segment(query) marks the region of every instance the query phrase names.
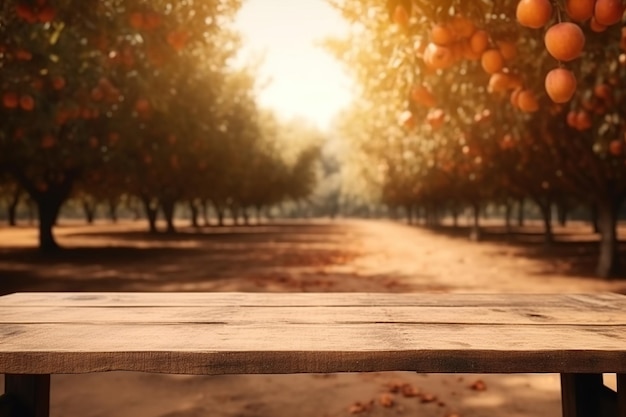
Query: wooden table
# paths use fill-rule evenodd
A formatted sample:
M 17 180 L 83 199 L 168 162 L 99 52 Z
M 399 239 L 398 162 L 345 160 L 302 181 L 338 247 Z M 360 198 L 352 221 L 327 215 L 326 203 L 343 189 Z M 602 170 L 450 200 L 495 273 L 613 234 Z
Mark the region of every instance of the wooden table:
M 626 297 L 613 294 L 579 295 L 500 295 L 327 293 L 323 294 L 215 293 L 22 293 L 0 297 L 0 373 L 5 373 L 5 401 L 14 407 L 19 403 L 28 416 L 48 417 L 50 374 L 100 372 L 117 370 L 185 374 L 257 374 L 410 371 L 429 373 L 560 373 L 562 377 L 563 416 L 567 417 L 626 416 Z M 602 385 L 602 373 L 618 373 L 618 394 Z

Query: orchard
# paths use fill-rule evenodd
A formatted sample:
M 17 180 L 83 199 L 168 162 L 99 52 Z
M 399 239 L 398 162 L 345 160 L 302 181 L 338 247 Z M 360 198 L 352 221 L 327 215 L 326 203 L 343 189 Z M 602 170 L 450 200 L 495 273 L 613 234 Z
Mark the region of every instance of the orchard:
M 626 30 L 624 23 L 625 4 L 620 0 L 446 0 L 434 2 L 422 0 L 389 0 L 386 5 L 374 0 L 331 0 L 331 4 L 352 24 L 353 32 L 348 38 L 328 40 L 327 46 L 357 78 L 363 102 L 344 115 L 344 130 L 368 162 L 364 168 L 388 205 L 404 207 L 409 214 L 420 210 L 430 222 L 449 212 L 455 219 L 464 207 L 473 209 L 475 220 L 473 235 L 480 235 L 479 210 L 487 204 L 505 205 L 508 225 L 513 205 L 522 205 L 525 200 L 534 202 L 544 217 L 546 243 L 553 240 L 551 226 L 553 208 L 563 214 L 572 206 L 584 206 L 595 217 L 601 238 L 597 274 L 606 278 L 619 273 L 617 226 L 619 211 L 626 194 Z M 357 120 L 361 127 L 356 133 L 353 125 Z
M 169 232 L 174 232 L 175 208 L 182 203 L 191 207 L 196 220 L 199 206 L 214 205 L 219 212 L 228 209 L 247 218 L 247 210 L 308 194 L 312 186 L 311 176 L 299 174 L 313 169 L 314 142 L 289 162 L 272 133 L 262 129 L 266 121 L 256 101 L 257 88 L 253 69 L 231 64 L 240 47 L 239 35 L 233 28 L 233 20 L 241 5 L 241 0 L 183 1 L 105 0 L 91 3 L 66 0 L 8 0 L 0 3 L 0 118 L 4 122 L 0 131 L 0 191 L 13 197 L 23 190 L 36 205 L 39 217 L 39 247 L 45 251 L 59 249 L 52 232 L 62 206 L 70 198 L 80 199 L 88 213 L 97 202 L 106 202 L 114 219 L 119 203 L 130 198 L 141 201 L 152 232 L 156 230 L 156 217 L 162 212 Z M 255 185 L 271 188 L 271 192 L 251 195 L 247 190 Z M 279 171 L 286 179 L 278 183 L 273 172 Z

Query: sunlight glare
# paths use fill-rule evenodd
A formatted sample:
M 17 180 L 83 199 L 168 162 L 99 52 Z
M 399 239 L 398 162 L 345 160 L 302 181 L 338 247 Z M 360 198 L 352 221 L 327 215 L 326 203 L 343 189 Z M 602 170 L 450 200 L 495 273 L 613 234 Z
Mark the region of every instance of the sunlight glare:
M 340 36 L 348 32 L 350 26 L 342 20 L 340 15 L 323 0 L 246 0 L 237 19 L 237 28 L 242 32 L 244 39 L 243 59 L 251 59 L 261 54 L 264 58 L 260 72 L 261 81 L 270 80 L 269 85 L 262 90 L 259 97 L 261 105 L 275 110 L 281 118 L 304 117 L 323 129 L 327 129 L 335 115 L 349 104 L 352 98 L 351 81 L 339 63 L 317 43 L 329 36 Z

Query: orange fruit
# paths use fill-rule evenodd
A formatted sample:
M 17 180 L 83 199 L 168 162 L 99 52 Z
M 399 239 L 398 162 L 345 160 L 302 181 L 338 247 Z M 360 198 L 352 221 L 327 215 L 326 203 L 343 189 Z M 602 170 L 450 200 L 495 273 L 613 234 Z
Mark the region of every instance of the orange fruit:
M 585 44 L 585 36 L 581 28 L 576 24 L 569 22 L 565 22 L 556 24 L 549 28 L 545 35 L 544 39 L 547 50 L 557 60 L 567 62 L 578 58 L 581 54 Z
M 409 14 L 405 8 L 400 4 L 399 3 L 394 10 L 393 17 L 393 22 L 402 27 L 408 27 L 410 18 Z
M 520 0 L 517 6 L 516 13 L 516 17 L 519 23 L 523 26 L 537 29 L 546 25 L 552 17 L 553 7 L 550 0 Z
M 483 30 L 477 30 L 471 37 L 469 43 L 470 47 L 473 52 L 477 54 L 481 54 L 487 49 L 489 42 L 489 37 L 487 32 Z
M 584 110 L 581 110 L 577 113 L 576 118 L 576 128 L 581 131 L 589 129 L 592 127 L 592 121 L 590 116 L 588 112 Z
M 19 104 L 22 109 L 26 111 L 31 111 L 34 109 L 35 105 L 35 101 L 33 97 L 27 94 L 26 95 L 22 95 L 19 100 Z
M 566 119 L 567 125 L 573 128 L 577 128 L 577 113 L 574 111 L 572 110 L 568 112 Z
M 606 84 L 599 84 L 594 87 L 594 94 L 595 96 L 604 100 L 608 101 L 612 99 L 611 88 Z
M 161 26 L 162 20 L 161 16 L 158 14 L 154 12 L 151 12 L 144 14 L 143 19 L 144 28 L 149 30 L 153 30 L 156 29 Z
M 517 98 L 517 102 L 520 109 L 525 112 L 530 113 L 535 112 L 539 110 L 539 105 L 536 97 L 532 91 L 528 90 L 522 90 Z
M 482 52 L 476 52 L 472 49 L 471 42 L 472 41 L 467 41 L 461 43 L 463 46 L 462 57 L 467 60 L 472 61 L 476 61 L 480 60 L 482 56 Z
M 519 108 L 519 97 L 520 93 L 524 90 L 521 87 L 516 89 L 511 93 L 510 99 L 511 105 L 516 108 Z
M 18 107 L 19 101 L 18 95 L 16 93 L 12 92 L 5 92 L 2 98 L 4 107 L 9 109 L 13 109 Z
M 411 94 L 412 99 L 417 103 L 429 107 L 434 107 L 436 104 L 436 100 L 428 88 L 423 85 L 419 85 L 421 86 L 416 86 L 412 89 Z
M 65 87 L 66 83 L 65 79 L 61 76 L 57 76 L 52 79 L 52 83 L 53 89 L 57 90 L 61 90 Z
M 498 41 L 497 44 L 501 54 L 505 60 L 505 61 L 509 61 L 514 59 L 517 55 L 517 48 L 515 44 L 515 43 L 507 41 Z
M 621 0 L 596 0 L 594 11 L 594 17 L 598 23 L 605 26 L 609 26 L 617 23 L 621 21 L 624 11 L 624 7 L 622 4 Z
M 28 23 L 32 24 L 37 22 L 37 17 L 34 11 L 29 5 L 24 3 L 21 3 L 16 6 L 16 12 L 17 16 L 24 20 Z
M 144 26 L 144 17 L 142 13 L 138 12 L 134 12 L 130 14 L 129 18 L 129 22 L 131 26 L 135 29 L 142 29 Z
M 443 69 L 448 68 L 454 64 L 454 57 L 453 53 L 451 49 L 447 47 L 435 45 L 434 43 L 429 43 L 424 52 L 424 60 L 426 64 L 430 67 L 434 69 Z
M 470 20 L 460 15 L 456 15 L 450 20 L 449 24 L 454 34 L 460 38 L 468 39 L 473 35 L 476 30 L 474 23 Z
M 518 75 L 509 73 L 510 74 L 507 74 L 509 82 L 509 84 L 508 88 L 512 90 L 523 88 L 523 82 L 522 78 Z
M 589 19 L 593 16 L 594 12 L 595 0 L 566 0 L 566 11 L 570 18 L 575 21 L 583 22 Z
M 15 54 L 16 59 L 24 61 L 30 61 L 32 58 L 32 53 L 28 51 L 23 49 L 20 49 L 16 51 Z
M 452 31 L 447 26 L 439 24 L 434 26 L 431 30 L 431 41 L 437 45 L 442 46 L 446 46 L 450 44 L 455 41 Z
M 498 72 L 491 75 L 488 88 L 490 92 L 498 93 L 506 91 L 510 87 L 511 83 L 509 76 L 504 73 Z
M 557 68 L 550 71 L 545 78 L 545 86 L 548 96 L 556 103 L 566 103 L 571 99 L 576 91 L 577 83 L 575 76 L 571 71 L 563 68 Z
M 54 136 L 47 134 L 49 135 L 45 135 L 41 138 L 40 147 L 44 149 L 48 149 L 54 147 L 56 144 L 56 139 Z
M 609 152 L 614 156 L 619 156 L 622 154 L 623 148 L 623 144 L 621 141 L 617 140 L 612 140 L 609 144 Z
M 138 112 L 143 113 L 149 111 L 151 107 L 150 103 L 147 99 L 143 98 L 139 98 L 135 103 L 135 110 Z
M 90 95 L 90 96 L 93 101 L 98 102 L 104 99 L 105 94 L 104 93 L 100 87 L 95 87 L 91 90 Z
M 604 25 L 599 23 L 598 22 L 595 17 L 592 17 L 591 21 L 590 22 L 590 29 L 593 31 L 598 33 L 603 32 L 607 29 L 607 26 Z
M 499 50 L 495 49 L 491 49 L 486 51 L 482 54 L 481 61 L 482 68 L 489 74 L 493 74 L 499 72 L 503 69 L 504 65 L 504 60 Z
M 38 14 L 37 15 L 37 19 L 42 23 L 46 23 L 50 22 L 54 19 L 56 15 L 56 11 L 53 7 L 48 5 L 40 9 Z

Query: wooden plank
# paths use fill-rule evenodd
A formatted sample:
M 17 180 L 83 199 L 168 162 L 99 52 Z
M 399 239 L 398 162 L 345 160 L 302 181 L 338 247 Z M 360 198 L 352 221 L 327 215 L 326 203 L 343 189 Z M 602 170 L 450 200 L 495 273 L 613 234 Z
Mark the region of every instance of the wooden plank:
M 95 324 L 20 324 L 0 326 L 0 372 L 29 373 L 69 373 L 117 370 L 207 374 L 230 373 L 267 373 L 382 371 L 461 372 L 505 373 L 512 372 L 617 372 L 626 373 L 626 326 L 599 326 L 499 325 L 493 326 L 382 324 L 337 324 L 283 325 L 270 323 L 261 325 L 185 324 L 134 325 L 130 324 L 99 325 Z
M 8 374 L 5 377 L 5 393 L 11 400 L 18 410 L 20 416 L 27 417 L 49 417 L 50 387 L 50 375 L 30 375 Z
M 559 306 L 513 307 L 507 309 L 499 307 L 464 307 L 414 306 L 324 307 L 311 306 L 299 307 L 282 306 L 252 307 L 209 306 L 181 307 L 176 306 L 160 307 L 107 307 L 73 306 L 27 307 L 12 308 L 0 307 L 0 324 L 25 323 L 145 323 L 227 323 L 231 324 L 276 323 L 292 324 L 383 323 L 432 324 L 441 323 L 464 324 L 570 325 L 626 325 L 626 310 L 608 310 L 597 315 L 590 314 L 586 309 Z
M 407 293 L 397 294 L 375 293 L 18 293 L 0 297 L 0 306 L 103 306 L 208 306 L 336 306 L 464 306 L 505 307 L 523 306 L 527 307 L 560 305 L 583 308 L 621 309 L 626 307 L 626 296 L 608 293 L 590 294 L 441 294 Z

